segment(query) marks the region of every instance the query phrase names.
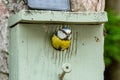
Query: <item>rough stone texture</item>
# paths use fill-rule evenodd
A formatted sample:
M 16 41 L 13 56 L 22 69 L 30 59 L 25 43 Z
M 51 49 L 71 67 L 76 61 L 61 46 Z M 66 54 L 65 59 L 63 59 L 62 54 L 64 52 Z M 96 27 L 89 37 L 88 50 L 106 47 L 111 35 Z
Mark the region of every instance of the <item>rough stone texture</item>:
M 8 61 L 7 63 L 8 59 L 8 55 L 4 52 L 1 52 L 0 57 L 0 72 L 5 73 L 7 74 L 8 72 Z
M 8 67 L 8 52 L 7 54 L 8 50 L 7 52 L 8 42 L 8 38 L 7 33 L 8 35 L 7 25 L 8 15 L 9 17 L 8 11 L 5 5 L 6 4 L 3 4 L 0 0 L 0 80 L 8 80 L 8 72 L 9 74 Z
M 7 41 L 8 43 L 7 36 L 7 31 L 8 33 L 7 28 L 8 23 L 7 25 L 8 15 L 9 17 L 8 11 L 4 4 L 2 3 L 0 3 L 0 41 L 2 41 L 0 44 L 0 49 L 1 49 L 7 52 L 7 48 L 8 44 Z
M 105 4 L 105 0 L 71 0 L 71 11 L 80 12 L 85 12 L 85 11 L 89 12 L 93 12 L 104 11 Z
M 8 80 L 8 75 L 4 74 L 5 73 L 0 73 L 0 80 Z
M 28 8 L 26 5 L 26 4 L 25 0 L 9 0 L 8 4 L 6 5 L 9 11 L 9 14 L 12 15 L 20 11 L 21 10 L 27 10 Z

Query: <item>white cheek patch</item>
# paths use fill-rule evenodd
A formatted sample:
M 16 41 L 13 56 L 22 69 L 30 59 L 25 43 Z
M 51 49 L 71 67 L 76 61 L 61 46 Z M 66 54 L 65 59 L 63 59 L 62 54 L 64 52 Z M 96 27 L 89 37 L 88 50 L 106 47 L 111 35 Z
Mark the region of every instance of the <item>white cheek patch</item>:
M 68 34 L 72 33 L 71 32 L 71 30 L 69 29 L 61 29 L 64 31 Z
M 66 38 L 66 34 L 64 32 L 60 31 L 58 31 L 57 36 L 61 39 L 62 39 Z

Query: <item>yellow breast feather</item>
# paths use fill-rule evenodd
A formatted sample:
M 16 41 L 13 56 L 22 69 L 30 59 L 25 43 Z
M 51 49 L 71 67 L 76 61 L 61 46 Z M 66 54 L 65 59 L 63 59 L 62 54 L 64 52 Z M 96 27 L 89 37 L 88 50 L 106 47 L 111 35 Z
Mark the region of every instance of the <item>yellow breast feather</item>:
M 64 50 L 69 48 L 71 41 L 69 40 L 63 40 L 59 39 L 56 35 L 53 35 L 52 40 L 52 45 L 55 49 L 60 50 Z

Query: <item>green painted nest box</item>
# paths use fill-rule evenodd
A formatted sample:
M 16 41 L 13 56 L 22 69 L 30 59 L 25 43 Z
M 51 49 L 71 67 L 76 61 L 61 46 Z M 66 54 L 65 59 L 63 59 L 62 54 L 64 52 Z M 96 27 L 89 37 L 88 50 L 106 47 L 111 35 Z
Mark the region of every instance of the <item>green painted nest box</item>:
M 93 13 L 81 12 L 69 12 L 49 11 L 40 11 L 35 10 L 31 11 L 21 11 L 18 13 L 14 15 L 9 18 L 9 47 L 10 63 L 9 67 L 10 71 L 10 80 L 103 80 L 104 66 L 103 48 L 104 44 L 103 28 L 102 24 L 106 22 L 107 20 L 107 16 L 106 12 L 97 12 Z M 57 30 L 63 27 L 63 25 L 65 25 L 71 29 L 72 33 L 71 44 L 69 48 L 63 51 L 59 51 L 53 48 L 51 44 L 51 35 Z

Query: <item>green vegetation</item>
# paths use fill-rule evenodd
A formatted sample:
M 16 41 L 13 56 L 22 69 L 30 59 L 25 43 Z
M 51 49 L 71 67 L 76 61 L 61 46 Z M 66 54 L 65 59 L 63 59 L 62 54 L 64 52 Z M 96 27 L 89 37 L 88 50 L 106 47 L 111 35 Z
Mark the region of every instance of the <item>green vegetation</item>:
M 108 11 L 108 20 L 109 20 L 105 25 L 106 30 L 107 34 L 105 38 L 105 62 L 106 66 L 108 66 L 114 61 L 120 62 L 120 16 L 117 16 L 114 12 L 110 11 Z

